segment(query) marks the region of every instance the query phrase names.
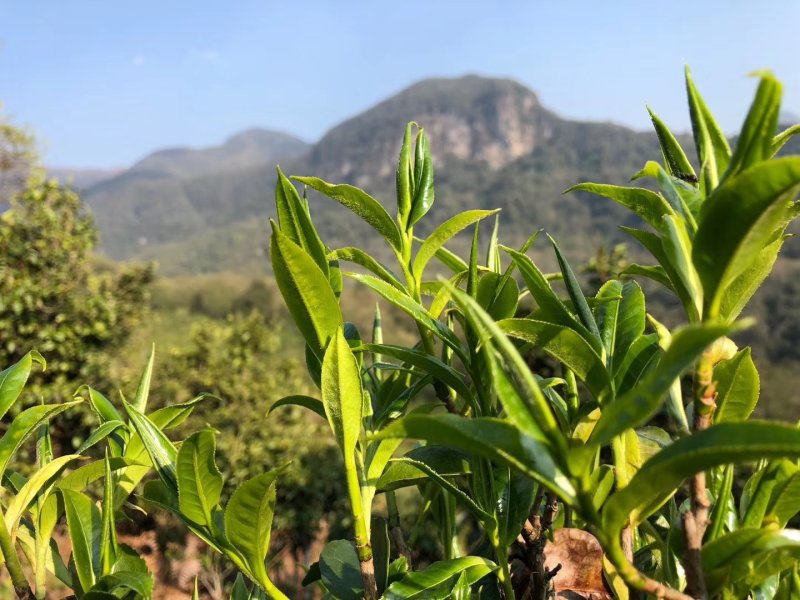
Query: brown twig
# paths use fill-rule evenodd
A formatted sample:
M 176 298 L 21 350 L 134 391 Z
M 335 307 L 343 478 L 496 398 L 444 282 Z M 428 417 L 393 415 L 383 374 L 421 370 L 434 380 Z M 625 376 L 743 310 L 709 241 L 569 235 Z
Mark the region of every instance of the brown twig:
M 523 598 L 528 598 L 532 600 L 546 600 L 555 596 L 552 581 L 562 566 L 560 564 L 553 569 L 547 569 L 545 565 L 544 549 L 547 542 L 547 531 L 551 528 L 559 509 L 558 499 L 553 493 L 547 493 L 546 503 L 543 514 L 539 514 L 541 503 L 544 496 L 544 490 L 540 489 L 535 499 L 530 513 L 512 549 L 512 558 L 517 558 L 524 564 L 527 575 L 526 589 L 519 594 Z
M 706 489 L 706 474 L 702 471 L 692 476 L 689 483 L 691 499 L 690 510 L 683 514 L 683 526 L 685 549 L 682 561 L 686 576 L 686 593 L 697 600 L 705 600 L 708 596 L 702 567 L 701 552 L 704 536 L 709 523 L 709 514 L 710 504 Z M 707 429 L 711 426 L 716 405 L 716 387 L 713 381 L 713 358 L 707 350 L 698 362 L 695 373 L 694 398 L 694 431 L 701 431 Z
M 389 530 L 392 541 L 399 555 L 404 557 L 409 571 L 413 570 L 411 552 L 406 543 L 404 537 L 400 523 L 400 518 L 394 491 L 388 491 L 386 494 Z

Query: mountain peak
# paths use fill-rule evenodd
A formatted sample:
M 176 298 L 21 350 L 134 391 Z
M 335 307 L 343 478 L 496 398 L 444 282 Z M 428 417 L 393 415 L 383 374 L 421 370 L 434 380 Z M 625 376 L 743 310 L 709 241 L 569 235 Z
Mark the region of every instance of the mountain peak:
M 392 171 L 406 122 L 415 121 L 425 128 L 431 141 L 434 157 L 439 164 L 453 158 L 460 160 L 485 162 L 491 169 L 496 170 L 531 152 L 538 144 L 549 137 L 554 115 L 542 108 L 535 93 L 514 80 L 467 75 L 459 78 L 431 78 L 414 84 L 363 113 L 330 130 L 314 148 L 311 158 L 311 165 L 332 178 L 350 180 L 361 186 L 369 182 L 365 175 L 384 177 Z M 364 164 L 342 157 L 342 149 L 372 144 L 367 154 L 373 158 L 372 164 Z
M 157 172 L 182 178 L 202 175 L 209 172 L 235 170 L 268 164 L 302 155 L 308 148 L 308 144 L 296 137 L 286 133 L 262 128 L 251 128 L 230 136 L 222 145 L 203 148 L 194 148 L 180 147 L 164 149 L 150 154 L 134 165 L 133 170 L 142 171 Z

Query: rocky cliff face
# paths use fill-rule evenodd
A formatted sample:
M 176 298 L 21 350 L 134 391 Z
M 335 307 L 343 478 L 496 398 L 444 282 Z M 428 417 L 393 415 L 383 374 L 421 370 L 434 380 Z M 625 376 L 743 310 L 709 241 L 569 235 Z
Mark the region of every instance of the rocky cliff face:
M 375 177 L 382 179 L 392 175 L 405 124 L 413 119 L 425 128 L 431 140 L 435 163 L 441 168 L 452 158 L 483 163 L 492 170 L 497 170 L 532 151 L 552 136 L 555 116 L 541 106 L 534 92 L 511 80 L 469 76 L 457 79 L 432 79 L 421 82 L 333 129 L 316 144 L 310 155 L 309 167 L 331 179 L 350 181 L 357 185 L 369 185 Z

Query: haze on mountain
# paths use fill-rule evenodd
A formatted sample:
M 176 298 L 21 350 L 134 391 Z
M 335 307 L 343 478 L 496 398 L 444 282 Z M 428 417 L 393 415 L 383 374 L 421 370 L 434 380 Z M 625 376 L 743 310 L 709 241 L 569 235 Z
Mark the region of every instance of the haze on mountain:
M 436 203 L 429 222 L 437 223 L 467 207 L 502 208 L 501 224 L 506 242 L 519 242 L 541 226 L 557 236 L 568 251 L 585 260 L 601 241 L 623 239 L 616 228 L 619 223 L 636 224 L 626 212 L 605 201 L 583 194 L 561 194 L 568 187 L 583 180 L 623 183 L 648 160 L 661 158 L 655 135 L 611 123 L 571 121 L 542 106 L 534 92 L 513 80 L 469 76 L 452 79 L 426 79 L 335 127 L 312 145 L 285 133 L 254 129 L 233 136 L 221 146 L 197 150 L 183 148 L 155 151 L 124 172 L 89 186 L 84 194 L 101 230 L 102 250 L 114 259 L 158 260 L 163 274 L 229 270 L 261 273 L 268 269 L 265 246 L 276 174 L 275 165 L 279 163 L 287 174 L 314 175 L 336 183 L 350 183 L 362 187 L 389 207 L 394 204 L 394 167 L 406 123 L 413 120 L 424 126 L 430 138 L 436 172 Z M 360 244 L 367 238 L 363 224 L 332 201 L 311 194 L 311 209 L 327 243 L 332 246 Z M 684 148 L 691 152 L 692 142 L 683 137 Z

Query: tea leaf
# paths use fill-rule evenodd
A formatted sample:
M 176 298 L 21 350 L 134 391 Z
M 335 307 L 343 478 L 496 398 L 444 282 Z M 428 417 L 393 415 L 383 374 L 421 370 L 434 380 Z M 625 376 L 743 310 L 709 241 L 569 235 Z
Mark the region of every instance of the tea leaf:
M 683 327 L 676 331 L 668 349 L 659 362 L 656 368 L 651 372 L 633 389 L 605 408 L 590 438 L 589 443 L 599 445 L 605 445 L 626 429 L 638 427 L 646 422 L 658 409 L 664 396 L 669 390 L 675 380 L 700 356 L 707 346 L 720 337 L 729 334 L 733 328 L 728 325 L 697 325 Z
M 29 352 L 22 357 L 18 362 L 11 366 L 0 372 L 0 418 L 2 418 L 16 401 L 23 390 L 29 376 L 33 362 L 38 362 L 44 367 L 45 363 L 41 355 L 36 352 Z
M 271 242 L 271 253 L 273 269 L 276 281 L 295 323 L 315 355 L 320 357 L 329 340 L 343 321 L 339 304 L 326 276 L 309 255 L 280 231 L 273 222 L 273 232 Z
M 626 487 L 612 496 L 606 503 L 603 515 L 604 528 L 609 532 L 620 531 L 629 518 L 633 524 L 640 522 L 660 507 L 686 479 L 695 473 L 717 466 L 732 463 L 740 463 L 765 458 L 800 457 L 800 430 L 785 425 L 766 422 L 751 421 L 747 423 L 721 423 L 674 442 L 645 463 Z
M 449 597 L 460 576 L 464 573 L 466 585 L 471 585 L 498 569 L 497 565 L 488 559 L 475 556 L 467 556 L 454 559 L 435 562 L 424 570 L 407 573 L 402 579 L 391 584 L 383 596 L 384 600 L 444 600 Z
M 715 422 L 743 421 L 747 419 L 753 411 L 758 401 L 760 386 L 759 375 L 751 356 L 751 348 L 746 348 L 738 352 L 733 358 L 719 362 L 714 369 L 714 379 L 716 383 L 717 397 L 717 408 L 714 414 Z
M 695 172 L 678 141 L 659 117 L 648 106 L 647 109 L 658 138 L 665 164 L 670 174 L 679 177 L 690 177 L 696 180 L 696 176 Z
M 558 466 L 548 445 L 524 434 L 509 422 L 492 418 L 465 418 L 454 415 L 409 415 L 392 423 L 376 435 L 375 439 L 404 437 L 425 440 L 432 443 L 446 445 L 473 454 L 477 454 L 508 465 L 540 482 L 570 505 L 575 503 L 575 489 L 567 477 Z
M 792 203 L 800 185 L 800 156 L 777 159 L 754 166 L 721 184 L 704 204 L 697 233 L 694 240 L 693 260 L 703 284 L 710 317 L 719 314 L 722 296 L 726 288 L 754 262 L 761 251 L 781 235 L 789 221 L 793 218 Z
M 265 562 L 269 546 L 276 496 L 275 481 L 285 466 L 252 478 L 239 486 L 231 497 L 226 507 L 224 520 L 226 534 L 232 545 L 241 554 L 256 580 L 263 586 L 270 586 Z
M 584 191 L 608 198 L 627 208 L 657 230 L 662 229 L 663 217 L 672 214 L 673 210 L 662 196 L 650 190 L 644 188 L 619 186 L 606 184 L 588 183 L 582 183 L 566 189 L 564 193 L 575 191 Z
M 178 489 L 179 510 L 188 518 L 200 525 L 210 527 L 213 523 L 213 513 L 219 502 L 223 485 L 223 478 L 215 463 L 215 455 L 216 445 L 214 433 L 207 429 L 193 434 L 182 443 L 177 456 L 176 466 Z
M 316 177 L 304 177 L 292 176 L 293 179 L 310 187 L 338 202 L 352 211 L 379 232 L 395 251 L 401 251 L 403 246 L 402 235 L 395 221 L 377 200 L 359 188 L 346 184 L 336 185 L 328 183 Z
M 363 392 L 360 371 L 356 360 L 340 327 L 331 341 L 323 359 L 322 376 L 322 400 L 327 418 L 339 446 L 346 461 L 353 461 L 357 442 L 361 431 L 362 407 Z
M 430 260 L 443 245 L 458 233 L 473 224 L 487 217 L 497 213 L 499 210 L 472 210 L 461 213 L 449 219 L 437 227 L 423 242 L 414 259 L 412 270 L 414 276 L 418 281 L 422 280 L 423 271 Z
M 782 84 L 770 73 L 763 71 L 760 75 L 760 82 L 754 99 L 751 105 L 741 131 L 732 158 L 723 179 L 733 178 L 741 172 L 768 158 L 771 154 L 773 137 L 776 133 L 782 92 Z

